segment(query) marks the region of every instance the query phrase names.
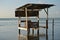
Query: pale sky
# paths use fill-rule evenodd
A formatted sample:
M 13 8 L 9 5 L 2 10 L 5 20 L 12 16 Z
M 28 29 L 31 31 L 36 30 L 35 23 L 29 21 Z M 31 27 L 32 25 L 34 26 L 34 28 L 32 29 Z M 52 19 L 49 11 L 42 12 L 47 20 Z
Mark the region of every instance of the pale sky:
M 60 5 L 60 0 L 0 0 L 0 18 L 14 18 L 15 16 L 15 9 L 25 4 L 30 3 L 38 3 L 45 4 L 43 3 L 48 4 L 52 4 L 56 5 L 56 6 L 49 8 L 49 18 L 53 18 L 51 17 L 56 18 L 60 18 L 60 7 L 59 3 Z M 43 14 L 41 10 L 40 14 L 41 16 L 39 17 L 43 17 L 44 16 L 45 17 L 44 11 Z

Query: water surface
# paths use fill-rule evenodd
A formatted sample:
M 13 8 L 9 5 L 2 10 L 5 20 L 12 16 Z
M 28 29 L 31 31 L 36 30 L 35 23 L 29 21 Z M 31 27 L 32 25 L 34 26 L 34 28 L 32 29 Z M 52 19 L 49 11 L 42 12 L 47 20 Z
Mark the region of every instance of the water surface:
M 0 40 L 18 40 L 19 39 L 19 35 L 18 35 L 18 23 L 17 22 L 19 21 L 16 18 L 0 18 Z M 57 19 L 54 19 L 54 40 L 60 40 L 60 19 L 58 18 Z M 49 19 L 49 28 L 48 28 L 48 40 L 52 40 L 52 19 Z M 40 19 L 40 21 L 39 21 L 39 25 L 45 25 L 46 22 L 45 22 L 45 19 Z M 46 31 L 45 31 L 47 29 L 41 28 L 39 30 L 41 30 L 39 31 L 40 32 L 40 34 L 46 34 Z M 36 38 L 39 38 L 39 40 L 46 40 L 46 36 L 40 36 Z M 21 34 L 25 35 L 27 33 L 27 31 L 23 31 L 23 30 L 21 30 Z M 25 40 L 25 39 L 23 39 L 23 37 L 22 37 L 22 40 Z M 32 21 L 36 19 L 32 19 Z M 36 33 L 36 30 L 35 30 L 35 33 Z M 38 40 L 38 39 L 36 39 L 36 40 Z M 35 40 L 35 39 L 34 39 Z

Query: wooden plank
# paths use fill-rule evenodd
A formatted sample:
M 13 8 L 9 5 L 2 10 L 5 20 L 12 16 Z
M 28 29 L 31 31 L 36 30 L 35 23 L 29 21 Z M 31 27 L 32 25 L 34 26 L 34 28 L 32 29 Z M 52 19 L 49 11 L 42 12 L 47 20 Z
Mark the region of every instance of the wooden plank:
M 25 30 L 27 30 L 27 28 L 18 27 L 18 29 Z
M 15 16 L 18 17 L 26 17 L 25 12 L 26 11 L 15 11 Z M 26 15 L 29 17 L 33 17 L 34 15 L 34 17 L 38 16 L 38 11 L 27 11 L 28 14 Z
M 39 26 L 39 28 L 46 28 L 46 26 Z
M 15 11 L 26 11 L 23 9 L 18 9 Z M 39 11 L 41 9 L 33 9 L 33 11 Z M 27 11 L 32 11 L 32 9 L 27 9 Z
M 27 31 L 27 28 L 25 27 L 18 27 L 18 29 L 25 30 Z M 41 28 L 45 28 L 45 26 L 42 26 Z M 37 28 L 32 28 L 34 29 L 38 29 L 41 27 Z

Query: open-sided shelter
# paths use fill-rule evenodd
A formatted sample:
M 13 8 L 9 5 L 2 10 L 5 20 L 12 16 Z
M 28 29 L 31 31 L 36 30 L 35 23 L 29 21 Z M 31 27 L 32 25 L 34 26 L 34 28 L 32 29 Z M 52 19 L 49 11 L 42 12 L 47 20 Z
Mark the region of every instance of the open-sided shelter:
M 28 4 L 22 6 L 18 8 L 16 8 L 15 13 L 15 17 L 16 17 L 20 18 L 18 19 L 18 23 L 19 27 L 18 26 L 19 32 L 20 35 L 20 29 L 27 30 L 29 35 L 30 29 L 31 28 L 33 28 L 38 29 L 38 33 L 39 33 L 39 15 L 40 17 L 39 12 L 40 11 L 43 9 L 45 12 L 47 16 L 46 17 L 46 26 L 41 26 L 44 28 L 48 29 L 48 8 L 53 7 L 51 6 L 55 6 L 52 4 L 30 4 L 32 3 Z M 28 21 L 28 17 L 37 17 L 38 22 L 31 22 L 29 19 Z M 25 26 L 23 27 L 19 26 L 22 25 L 19 23 L 24 22 L 25 22 Z M 23 20 L 23 21 L 19 19 L 22 17 L 26 17 L 26 20 Z

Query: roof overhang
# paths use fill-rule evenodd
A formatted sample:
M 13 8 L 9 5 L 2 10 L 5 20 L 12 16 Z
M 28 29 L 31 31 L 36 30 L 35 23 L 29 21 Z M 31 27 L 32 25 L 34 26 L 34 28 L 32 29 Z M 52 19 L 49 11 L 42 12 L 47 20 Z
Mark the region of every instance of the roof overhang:
M 52 4 L 28 4 L 24 5 L 20 7 L 15 10 L 15 16 L 17 17 L 21 16 L 25 16 L 25 8 L 27 8 L 28 17 L 29 16 L 38 16 L 40 14 L 38 12 L 43 9 L 53 7 L 51 6 L 55 6 Z
M 25 7 L 26 8 L 29 10 L 27 11 L 31 11 L 33 9 L 34 10 L 35 9 L 37 11 L 42 9 L 49 8 L 55 5 L 52 4 L 27 4 L 25 5 L 20 7 L 15 10 L 18 11 L 20 10 L 23 11 Z

